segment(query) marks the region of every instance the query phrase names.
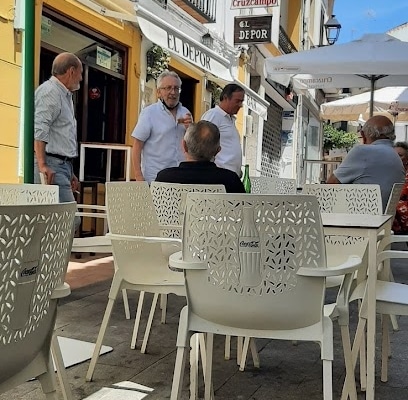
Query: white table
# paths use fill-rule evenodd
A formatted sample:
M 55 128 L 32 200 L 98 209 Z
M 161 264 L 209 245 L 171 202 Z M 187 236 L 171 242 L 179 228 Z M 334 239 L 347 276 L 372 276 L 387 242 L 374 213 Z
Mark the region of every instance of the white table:
M 364 215 L 360 214 L 322 213 L 322 220 L 325 235 L 346 235 L 354 237 L 364 237 L 368 239 L 368 267 L 367 290 L 367 302 L 368 306 L 367 323 L 367 380 L 366 399 L 374 400 L 375 386 L 375 349 L 376 327 L 376 301 L 377 259 L 377 237 L 380 232 L 383 232 L 385 236 L 390 234 L 392 221 L 392 216 L 388 215 Z
M 125 161 L 126 165 L 126 173 L 125 175 L 126 181 L 130 181 L 131 154 L 132 147 L 128 145 L 109 143 L 82 142 L 80 145 L 80 163 L 79 180 L 80 182 L 84 181 L 85 156 L 86 154 L 85 150 L 88 148 L 100 149 L 107 150 L 106 178 L 106 182 L 109 182 L 111 177 L 111 166 L 112 150 L 118 150 L 125 151 L 126 153 Z

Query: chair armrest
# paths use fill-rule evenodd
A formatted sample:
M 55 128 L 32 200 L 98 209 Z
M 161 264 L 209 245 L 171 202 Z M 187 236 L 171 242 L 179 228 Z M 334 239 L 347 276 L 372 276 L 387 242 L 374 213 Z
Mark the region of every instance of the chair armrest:
M 85 209 L 89 209 L 105 211 L 106 212 L 107 210 L 105 205 L 101 205 L 85 204 L 77 204 L 77 208 Z
M 381 264 L 384 261 L 388 259 L 408 259 L 408 251 L 394 250 L 386 250 L 379 253 L 378 252 L 377 259 L 377 264 Z
M 362 262 L 362 258 L 357 256 L 353 255 L 349 256 L 348 260 L 340 265 L 324 269 L 322 268 L 316 268 L 302 267 L 297 271 L 297 275 L 303 276 L 314 277 L 324 277 L 344 275 L 353 272 L 359 268 Z
M 65 297 L 69 295 L 70 295 L 71 291 L 69 284 L 65 282 L 62 283 L 55 288 L 54 289 L 51 296 L 51 299 L 57 299 Z
M 124 235 L 118 234 L 108 233 L 104 236 L 110 239 L 117 240 L 135 241 L 149 243 L 159 243 L 172 244 L 176 244 L 180 245 L 181 243 L 181 239 L 177 238 L 154 237 L 152 236 L 142 236 Z
M 179 252 L 173 253 L 169 258 L 169 266 L 174 268 L 181 269 L 193 269 L 204 270 L 208 269 L 207 263 L 200 261 L 193 261 L 187 262 L 182 259 L 182 253 L 180 250 Z
M 408 243 L 408 235 L 389 235 L 387 236 L 382 238 L 379 243 L 378 246 L 378 251 L 383 251 L 386 247 L 392 243 Z

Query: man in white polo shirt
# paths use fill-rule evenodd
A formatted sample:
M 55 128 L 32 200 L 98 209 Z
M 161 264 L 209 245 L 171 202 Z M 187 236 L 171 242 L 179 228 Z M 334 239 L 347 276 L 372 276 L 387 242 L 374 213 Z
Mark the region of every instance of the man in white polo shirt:
M 219 128 L 221 137 L 220 139 L 221 151 L 215 156 L 215 162 L 218 167 L 228 169 L 235 172 L 240 177 L 242 173 L 241 169 L 242 163 L 242 152 L 239 133 L 235 125 L 235 116 L 243 105 L 245 93 L 244 89 L 240 86 L 233 83 L 225 86 L 220 95 L 220 101 L 218 105 L 204 113 L 201 119 L 209 121 L 213 123 Z
M 149 184 L 156 178 L 158 172 L 166 168 L 178 166 L 180 162 L 185 161 L 185 156 L 181 146 L 181 142 L 186 130 L 192 121 L 191 113 L 187 108 L 183 107 L 179 101 L 181 89 L 181 80 L 176 72 L 166 70 L 157 78 L 157 85 L 158 101 L 143 109 L 139 117 L 138 122 L 132 133 L 134 140 L 132 152 L 133 163 L 135 174 L 135 179 L 138 181 L 146 180 Z

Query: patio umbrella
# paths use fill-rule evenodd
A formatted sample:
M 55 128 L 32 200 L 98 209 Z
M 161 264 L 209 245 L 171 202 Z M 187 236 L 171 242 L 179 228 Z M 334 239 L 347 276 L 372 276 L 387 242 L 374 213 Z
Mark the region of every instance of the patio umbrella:
M 360 94 L 348 97 L 338 100 L 322 104 L 320 107 L 320 118 L 332 121 L 355 121 L 361 119 L 367 120 L 370 114 L 370 102 L 371 96 L 370 92 L 365 92 Z M 374 91 L 373 106 L 373 113 L 386 115 L 394 117 L 394 122 L 399 121 L 408 121 L 408 87 L 386 87 Z
M 264 68 L 266 78 L 288 86 L 291 82 L 294 88 L 307 89 L 314 89 L 362 87 L 369 87 L 373 96 L 375 87 L 382 87 L 408 85 L 408 42 L 404 42 L 386 34 L 368 34 L 359 39 L 347 43 L 331 46 L 326 46 L 266 59 Z M 370 116 L 373 109 L 373 97 L 371 99 Z

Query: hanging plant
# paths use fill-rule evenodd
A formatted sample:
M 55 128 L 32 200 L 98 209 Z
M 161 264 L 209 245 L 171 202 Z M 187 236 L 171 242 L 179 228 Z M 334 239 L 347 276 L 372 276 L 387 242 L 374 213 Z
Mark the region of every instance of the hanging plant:
M 220 96 L 222 91 L 222 89 L 219 85 L 212 81 L 208 81 L 207 86 L 207 90 L 211 93 L 212 97 L 212 101 L 213 105 L 214 105 L 218 104 L 220 100 Z
M 147 81 L 151 78 L 156 80 L 161 73 L 165 70 L 167 70 L 170 62 L 171 56 L 170 58 L 170 53 L 166 50 L 157 45 L 153 45 L 146 53 L 147 63 Z

